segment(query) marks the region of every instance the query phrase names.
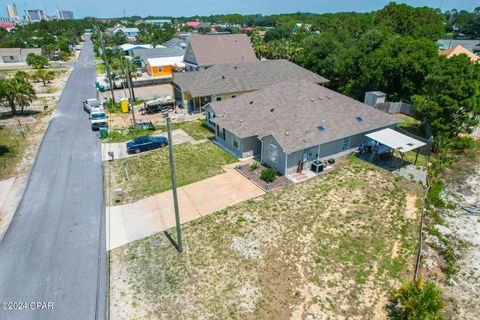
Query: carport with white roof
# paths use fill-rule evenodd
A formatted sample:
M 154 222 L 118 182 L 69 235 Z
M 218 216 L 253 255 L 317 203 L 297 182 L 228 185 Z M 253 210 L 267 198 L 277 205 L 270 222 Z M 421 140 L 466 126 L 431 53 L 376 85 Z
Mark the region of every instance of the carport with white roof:
M 366 134 L 366 138 L 367 137 L 393 150 L 400 152 L 403 162 L 404 160 L 403 155 L 407 152 L 411 151 L 416 150 L 416 155 L 414 164 L 417 164 L 418 155 L 421 147 L 425 146 L 426 143 L 408 136 L 390 128 L 386 128 L 372 133 Z M 380 154 L 383 148 L 379 147 L 372 156 L 372 160 L 376 154 Z

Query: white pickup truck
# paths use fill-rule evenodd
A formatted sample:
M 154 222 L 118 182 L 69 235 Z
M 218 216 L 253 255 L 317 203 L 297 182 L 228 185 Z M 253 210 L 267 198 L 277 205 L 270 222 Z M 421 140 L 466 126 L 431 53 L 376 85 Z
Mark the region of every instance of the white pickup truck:
M 84 101 L 83 102 L 83 108 L 86 112 L 90 114 L 93 111 L 98 109 L 102 109 L 103 112 L 103 108 L 101 103 L 98 99 L 92 98 L 94 99 L 88 99 Z
M 93 131 L 99 130 L 102 126 L 108 128 L 107 117 L 104 111 L 105 110 L 95 110 L 93 111 L 92 111 L 89 118 L 91 122 L 91 127 Z

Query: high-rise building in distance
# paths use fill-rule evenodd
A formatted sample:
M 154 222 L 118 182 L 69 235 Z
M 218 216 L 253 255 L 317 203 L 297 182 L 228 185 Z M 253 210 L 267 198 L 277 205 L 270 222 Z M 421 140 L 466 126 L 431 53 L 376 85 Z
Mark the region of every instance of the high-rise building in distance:
M 63 20 L 72 20 L 74 19 L 74 15 L 73 11 L 65 10 L 57 10 L 57 15 L 58 19 Z
M 43 20 L 47 20 L 47 15 L 45 11 L 40 9 L 34 9 L 32 10 L 25 10 L 25 14 L 28 21 L 33 22 L 37 22 Z
M 13 2 L 12 4 L 8 4 L 6 5 L 8 17 L 11 19 L 15 20 L 19 20 L 19 17 L 17 9 L 15 4 Z

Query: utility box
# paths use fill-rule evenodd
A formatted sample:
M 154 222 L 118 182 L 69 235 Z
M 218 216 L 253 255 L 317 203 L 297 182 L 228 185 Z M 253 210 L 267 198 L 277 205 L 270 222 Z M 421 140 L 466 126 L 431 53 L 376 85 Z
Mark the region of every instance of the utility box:
M 126 98 L 120 100 L 120 106 L 121 112 L 126 113 L 130 112 L 129 111 L 129 103 L 128 99 L 124 99 Z
M 382 92 L 378 91 L 373 91 L 369 92 L 366 92 L 365 94 L 364 103 L 368 105 L 373 107 L 380 103 L 385 103 L 386 101 L 386 94 Z

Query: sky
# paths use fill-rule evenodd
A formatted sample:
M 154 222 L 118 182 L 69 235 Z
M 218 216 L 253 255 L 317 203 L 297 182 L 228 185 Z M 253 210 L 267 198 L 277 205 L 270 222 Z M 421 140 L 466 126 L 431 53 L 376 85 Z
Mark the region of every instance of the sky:
M 19 14 L 23 15 L 26 3 L 29 9 L 42 9 L 46 8 L 49 15 L 54 15 L 57 9 L 73 11 L 76 18 L 82 18 L 86 16 L 105 17 L 122 17 L 124 8 L 127 16 L 137 15 L 142 16 L 187 16 L 234 13 L 249 14 L 260 13 L 265 15 L 277 13 L 304 12 L 324 13 L 329 12 L 351 11 L 364 12 L 378 10 L 392 0 L 133 0 L 25 0 L 0 0 L 0 16 L 6 16 L 6 3 L 16 3 Z M 476 7 L 480 7 L 480 0 L 405 0 L 399 1 L 415 6 L 426 6 L 448 10 L 453 8 L 471 11 Z

